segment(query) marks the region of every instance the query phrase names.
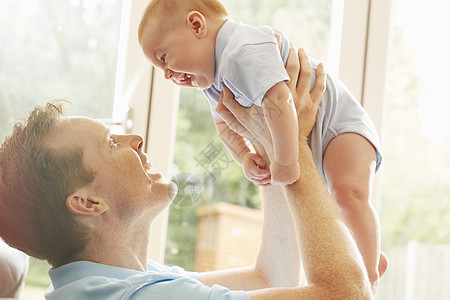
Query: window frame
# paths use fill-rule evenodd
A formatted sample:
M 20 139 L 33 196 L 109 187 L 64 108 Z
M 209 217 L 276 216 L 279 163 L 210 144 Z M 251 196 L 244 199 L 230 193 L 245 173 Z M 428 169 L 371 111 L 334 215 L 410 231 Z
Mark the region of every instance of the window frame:
M 384 118 L 387 95 L 387 71 L 389 59 L 388 55 L 390 44 L 392 5 L 392 0 L 345 0 L 340 51 L 340 59 L 338 76 L 347 86 L 354 95 L 360 100 L 362 105 L 373 121 L 379 135 L 381 144 L 383 143 Z M 372 203 L 378 208 L 381 203 L 381 183 L 382 171 L 375 177 L 372 194 Z
M 118 75 L 116 82 L 116 97 L 123 97 L 127 100 L 129 108 L 132 113 L 133 132 L 142 136 L 146 142 L 144 147 L 152 162 L 154 171 L 163 173 L 164 177 L 170 179 L 173 161 L 178 107 L 179 89 L 165 79 L 159 71 L 152 67 L 143 54 L 139 44 L 137 34 L 140 21 L 144 11 L 148 4 L 148 0 L 136 0 L 134 1 L 124 1 L 124 8 L 121 36 L 122 45 L 119 51 Z M 155 221 L 150 230 L 148 257 L 153 260 L 163 264 L 164 258 L 168 216 L 168 210 L 165 210 Z M 161 128 L 165 129 L 163 133 Z

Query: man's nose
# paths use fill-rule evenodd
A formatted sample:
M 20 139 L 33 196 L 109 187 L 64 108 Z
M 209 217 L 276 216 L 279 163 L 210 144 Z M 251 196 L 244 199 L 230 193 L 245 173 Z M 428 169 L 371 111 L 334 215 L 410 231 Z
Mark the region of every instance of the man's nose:
M 138 135 L 132 134 L 134 135 L 127 135 L 128 139 L 129 137 L 129 142 L 131 146 L 135 151 L 139 151 L 142 150 L 144 141 L 143 142 L 143 138 L 139 135 Z

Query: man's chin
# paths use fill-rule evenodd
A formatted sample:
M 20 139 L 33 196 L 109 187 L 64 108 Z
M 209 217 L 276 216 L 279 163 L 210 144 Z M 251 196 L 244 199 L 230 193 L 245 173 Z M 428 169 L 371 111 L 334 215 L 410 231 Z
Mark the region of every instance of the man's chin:
M 170 201 L 172 202 L 175 198 L 178 192 L 178 185 L 173 182 L 169 182 L 167 186 L 167 194 L 169 198 Z

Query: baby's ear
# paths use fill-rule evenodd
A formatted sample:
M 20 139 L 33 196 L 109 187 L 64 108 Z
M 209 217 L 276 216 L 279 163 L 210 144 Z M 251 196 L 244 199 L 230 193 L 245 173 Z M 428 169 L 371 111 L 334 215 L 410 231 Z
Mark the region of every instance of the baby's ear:
M 205 17 L 200 12 L 196 11 L 192 11 L 188 13 L 187 18 L 186 20 L 187 24 L 197 38 L 202 38 L 206 36 L 207 32 L 207 25 Z

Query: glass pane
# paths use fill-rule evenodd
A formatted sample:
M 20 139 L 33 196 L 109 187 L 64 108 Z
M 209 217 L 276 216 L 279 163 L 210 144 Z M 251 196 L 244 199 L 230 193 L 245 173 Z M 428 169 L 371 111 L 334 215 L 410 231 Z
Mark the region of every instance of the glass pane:
M 450 299 L 450 202 L 450 125 L 448 121 L 448 113 L 450 106 L 448 91 L 448 77 L 450 44 L 447 38 L 432 33 L 450 27 L 450 20 L 448 16 L 448 3 L 440 0 L 423 1 L 417 0 L 394 0 L 393 23 L 389 72 L 389 89 L 384 138 L 385 157 L 383 171 L 381 218 L 382 234 L 382 246 L 390 259 L 390 268 L 381 283 L 378 299 Z
M 56 98 L 68 98 L 75 104 L 67 106 L 68 114 L 77 114 L 97 118 L 111 118 L 113 105 L 122 3 L 120 0 L 82 0 L 58 1 L 38 0 L 16 1 L 0 0 L 0 139 L 2 143 L 6 135 L 10 134 L 14 123 L 17 119 L 22 118 L 38 103 L 43 103 Z M 21 295 L 21 299 L 43 299 L 43 295 L 50 283 L 47 273 L 49 264 L 31 258 L 25 289 Z
M 314 1 L 298 0 L 281 0 L 277 1 L 263 0 L 235 1 L 237 0 L 222 0 L 230 15 L 234 20 L 243 22 L 254 26 L 267 25 L 275 27 L 283 32 L 297 48 L 301 47 L 306 49 L 309 55 L 321 61 L 326 62 L 328 54 L 328 44 L 330 32 L 330 21 L 332 4 L 333 0 L 318 0 Z
M 68 108 L 70 114 L 78 114 L 98 118 L 111 118 L 112 114 L 122 0 L 91 0 L 51 1 L 40 0 L 18 1 L 10 1 L 2 0 L 0 6 L 0 139 L 10 132 L 14 122 L 32 109 L 35 104 L 58 98 L 67 98 L 76 103 Z
M 189 270 L 199 270 L 199 262 L 195 259 L 199 217 L 199 213 L 203 216 L 201 222 L 204 227 L 200 228 L 205 239 L 200 241 L 205 248 L 210 247 L 210 252 L 215 252 L 214 244 L 219 244 L 224 239 L 249 234 L 256 244 L 258 237 L 248 228 L 239 228 L 241 219 L 245 219 L 247 211 L 233 208 L 233 214 L 241 216 L 233 221 L 230 228 L 225 229 L 230 236 L 225 237 L 218 234 L 222 221 L 214 217 L 221 211 L 228 211 L 228 206 L 216 208 L 209 215 L 199 211 L 199 207 L 221 202 L 231 203 L 260 210 L 259 190 L 245 178 L 240 167 L 235 163 L 223 145 L 216 131 L 208 103 L 203 94 L 198 90 L 182 88 L 178 118 L 174 173 L 177 174 L 174 179 L 179 183 L 181 193 L 175 200 L 170 210 L 168 237 L 166 247 L 166 263 L 180 265 Z M 257 26 L 268 25 L 276 27 L 284 32 L 297 47 L 303 47 L 315 58 L 325 61 L 327 54 L 332 0 L 309 1 L 303 0 L 287 0 L 283 1 L 261 0 L 248 1 L 224 0 L 224 4 L 234 20 Z M 249 264 L 244 257 L 232 256 L 233 249 L 229 249 L 230 255 L 221 258 L 220 268 L 242 264 Z M 201 270 L 217 268 L 217 264 L 209 267 L 202 262 Z M 250 226 L 259 228 L 259 218 L 254 218 L 255 222 Z M 236 247 L 230 239 L 227 243 L 235 249 Z

